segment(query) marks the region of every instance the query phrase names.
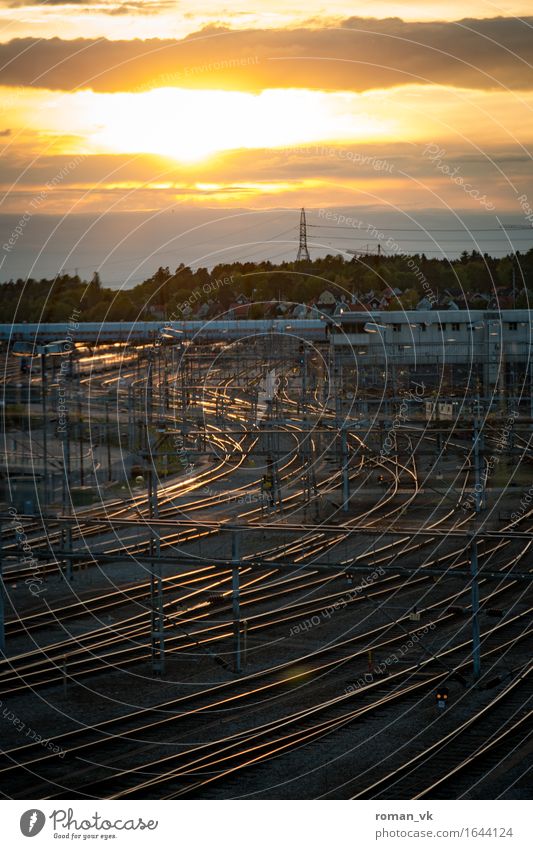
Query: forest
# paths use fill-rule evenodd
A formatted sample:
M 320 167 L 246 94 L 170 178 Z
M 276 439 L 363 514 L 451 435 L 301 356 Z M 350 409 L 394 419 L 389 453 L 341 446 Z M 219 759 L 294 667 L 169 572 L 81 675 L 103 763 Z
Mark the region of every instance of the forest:
M 0 322 L 67 322 L 74 310 L 80 311 L 79 321 L 129 321 L 164 319 L 171 316 L 192 318 L 224 313 L 237 306 L 241 307 L 238 317 L 262 318 L 276 315 L 281 302 L 294 305 L 314 305 L 326 289 L 337 300 L 364 307 L 372 298 L 388 296 L 388 309 L 414 309 L 430 288 L 434 295 L 434 306 L 443 307 L 452 300 L 460 308 L 483 309 L 496 304 L 501 308 L 528 308 L 533 296 L 533 250 L 497 258 L 475 252 L 463 254 L 455 260 L 428 258 L 424 255 L 396 256 L 361 255 L 348 260 L 339 255 L 329 255 L 307 262 L 237 262 L 217 265 L 210 270 L 201 267 L 194 270 L 180 263 L 173 272 L 167 267 L 159 267 L 152 276 L 130 289 L 107 288 L 96 271 L 88 281 L 62 273 L 53 279 L 18 279 L 0 283 Z

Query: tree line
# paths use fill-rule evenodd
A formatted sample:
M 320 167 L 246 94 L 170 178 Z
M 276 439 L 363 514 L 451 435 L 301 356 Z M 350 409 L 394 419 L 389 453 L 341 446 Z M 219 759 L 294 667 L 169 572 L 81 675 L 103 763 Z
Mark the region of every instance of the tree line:
M 261 317 L 268 312 L 270 301 L 283 301 L 298 304 L 314 304 L 326 288 L 339 300 L 365 303 L 371 293 L 378 295 L 395 293 L 390 304 L 390 309 L 413 308 L 425 293 L 422 280 L 427 281 L 438 297 L 465 298 L 469 308 L 487 308 L 487 294 L 506 299 L 512 290 L 517 308 L 528 308 L 533 296 L 533 248 L 527 252 L 496 258 L 474 252 L 465 252 L 456 260 L 429 258 L 424 255 L 364 256 L 347 259 L 339 255 L 330 255 L 308 262 L 239 262 L 219 264 L 210 270 L 203 268 L 193 269 L 181 263 L 173 273 L 168 267 L 159 267 L 153 275 L 131 289 L 118 291 L 105 286 L 96 272 L 89 281 L 64 273 L 59 274 L 53 279 L 18 279 L 0 283 L 0 319 L 1 323 L 22 322 L 67 322 L 74 309 L 80 310 L 80 321 L 121 321 L 150 320 L 180 313 L 183 304 L 194 302 L 193 315 L 205 303 L 212 303 L 219 314 L 224 312 L 242 296 L 252 303 L 250 317 Z M 200 293 L 192 300 L 191 294 Z

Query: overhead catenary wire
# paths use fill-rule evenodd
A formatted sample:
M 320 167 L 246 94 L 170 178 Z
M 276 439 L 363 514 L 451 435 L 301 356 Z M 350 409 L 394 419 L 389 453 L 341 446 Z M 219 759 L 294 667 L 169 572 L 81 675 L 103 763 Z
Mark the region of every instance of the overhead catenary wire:
M 500 233 L 510 230 L 525 230 L 533 232 L 533 226 L 529 225 L 513 225 L 507 228 L 502 227 L 500 228 L 437 228 L 420 226 L 419 228 L 379 228 L 379 232 L 414 232 L 435 233 L 442 232 L 465 233 L 477 233 L 481 232 Z M 338 230 L 340 229 L 353 230 L 353 227 L 344 225 L 335 225 L 307 224 L 307 228 L 333 229 Z

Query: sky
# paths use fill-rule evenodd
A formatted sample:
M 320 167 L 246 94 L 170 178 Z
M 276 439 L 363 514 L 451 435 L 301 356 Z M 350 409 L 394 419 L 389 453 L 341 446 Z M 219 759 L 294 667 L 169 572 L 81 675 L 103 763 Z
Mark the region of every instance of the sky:
M 430 209 L 527 220 L 528 204 L 533 205 L 533 0 L 512 0 L 504 5 L 475 0 L 467 6 L 454 0 L 443 2 L 283 2 L 272 0 L 236 3 L 165 0 L 80 0 L 0 0 L 0 211 L 4 238 L 22 215 L 27 229 L 33 217 L 187 210 L 261 210 L 377 207 L 407 214 Z

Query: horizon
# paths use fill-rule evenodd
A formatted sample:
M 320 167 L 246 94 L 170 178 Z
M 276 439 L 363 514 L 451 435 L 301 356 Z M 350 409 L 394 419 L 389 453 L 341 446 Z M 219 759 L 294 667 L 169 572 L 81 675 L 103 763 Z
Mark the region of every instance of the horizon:
M 23 224 L 11 250 L 0 255 L 0 282 L 18 279 L 51 279 L 64 272 L 88 279 L 98 270 L 104 286 L 115 289 L 130 289 L 147 279 L 161 266 L 175 269 L 182 261 L 186 266 L 211 268 L 223 262 L 292 261 L 296 258 L 300 209 L 268 209 L 189 209 L 117 212 L 100 215 L 88 212 L 72 215 L 36 214 Z M 308 246 L 312 260 L 330 254 L 340 254 L 349 259 L 351 249 L 376 254 L 380 244 L 384 256 L 400 252 L 453 260 L 465 250 L 488 254 L 496 258 L 517 252 L 526 253 L 533 245 L 533 228 L 522 214 L 506 215 L 503 222 L 496 213 L 431 209 L 407 211 L 373 207 L 342 206 L 306 209 Z M 0 247 L 21 222 L 20 216 L 0 214 L 0 227 L 4 235 Z M 387 239 L 391 239 L 392 248 L 387 248 Z

